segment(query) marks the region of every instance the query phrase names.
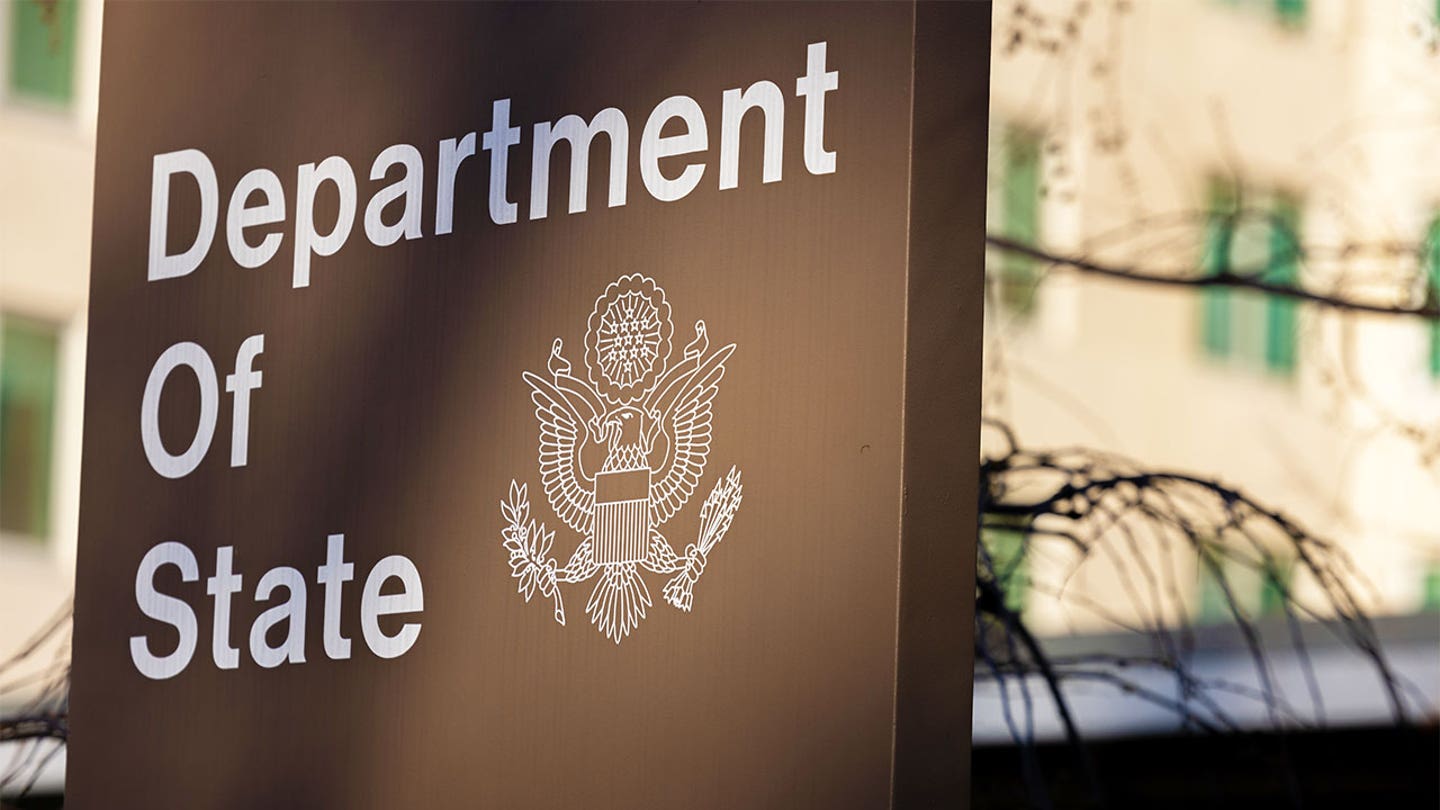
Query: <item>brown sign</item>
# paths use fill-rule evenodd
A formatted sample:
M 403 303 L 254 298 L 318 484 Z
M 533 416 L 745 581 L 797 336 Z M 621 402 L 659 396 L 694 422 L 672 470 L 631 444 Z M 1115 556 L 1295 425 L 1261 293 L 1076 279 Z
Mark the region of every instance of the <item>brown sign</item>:
M 111 4 L 105 12 L 68 799 L 73 807 L 852 808 L 962 806 L 967 802 L 989 10 L 982 5 L 539 5 Z

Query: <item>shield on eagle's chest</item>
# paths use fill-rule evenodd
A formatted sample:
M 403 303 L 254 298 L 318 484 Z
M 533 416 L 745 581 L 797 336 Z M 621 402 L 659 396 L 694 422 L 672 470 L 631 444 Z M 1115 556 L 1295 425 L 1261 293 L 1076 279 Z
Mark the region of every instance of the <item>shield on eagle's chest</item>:
M 649 493 L 651 471 L 647 468 L 641 468 L 598 473 L 596 477 L 596 495 L 594 533 L 595 562 L 604 565 L 642 562 L 646 557 L 650 526 Z

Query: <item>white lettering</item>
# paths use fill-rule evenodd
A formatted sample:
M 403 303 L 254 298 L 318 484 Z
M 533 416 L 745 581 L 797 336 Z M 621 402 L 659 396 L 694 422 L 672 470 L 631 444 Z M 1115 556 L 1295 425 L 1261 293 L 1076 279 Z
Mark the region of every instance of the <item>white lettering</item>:
M 218 413 L 218 395 L 216 373 L 211 359 L 202 347 L 192 342 L 182 342 L 172 346 L 163 353 L 152 368 L 143 394 L 141 409 L 141 428 L 142 442 L 146 456 L 153 469 L 163 477 L 174 479 L 187 475 L 195 469 L 208 451 L 215 430 Z M 194 436 L 187 450 L 179 455 L 171 455 L 164 446 L 159 427 L 159 406 L 165 383 L 172 371 L 182 365 L 191 368 L 195 374 L 200 390 L 200 413 Z
M 239 664 L 239 650 L 230 644 L 231 597 L 243 587 L 243 578 L 232 570 L 233 547 L 221 546 L 216 553 L 215 574 L 207 580 L 207 594 L 214 597 L 214 611 L 212 635 L 212 656 L 217 667 L 221 669 L 236 669 Z
M 465 159 L 475 154 L 475 132 L 467 134 L 457 142 L 454 138 L 444 140 L 440 143 L 438 157 L 439 169 L 438 186 L 435 217 L 435 235 L 441 235 L 452 233 L 454 200 L 456 176 L 460 166 Z
M 838 89 L 838 71 L 825 72 L 827 42 L 811 43 L 807 49 L 807 74 L 796 81 L 796 94 L 805 99 L 805 117 L 803 151 L 807 171 L 814 175 L 834 173 L 836 161 L 835 152 L 824 150 L 825 93 Z
M 489 192 L 489 213 L 494 224 L 507 224 L 516 222 L 518 210 L 516 204 L 508 200 L 508 165 L 510 148 L 518 144 L 521 139 L 520 128 L 509 126 L 510 98 L 494 101 L 492 108 L 492 127 L 484 134 L 482 148 L 491 153 L 491 162 Z
M 285 218 L 285 200 L 278 176 L 266 169 L 256 169 L 243 176 L 233 192 L 227 214 L 226 229 L 227 240 L 232 257 L 240 267 L 255 268 L 267 263 L 279 250 L 283 237 L 278 231 L 265 236 L 258 246 L 251 246 L 244 237 L 244 229 L 253 226 L 279 223 Z M 264 203 L 254 208 L 247 207 L 248 199 L 257 191 L 263 195 Z
M 262 372 L 253 369 L 254 359 L 264 350 L 264 335 L 255 335 L 246 339 L 241 345 L 237 353 L 234 373 L 226 376 L 226 390 L 233 395 L 231 467 L 246 466 L 248 458 L 248 438 L 251 391 L 262 387 Z
M 356 208 L 356 187 L 353 172 L 348 162 L 337 156 L 331 156 L 317 165 L 312 163 L 300 166 L 298 172 L 296 227 L 292 286 L 296 288 L 309 286 L 311 255 L 332 256 L 346 243 L 352 227 Z M 334 183 L 339 193 L 339 208 L 335 224 L 329 233 L 322 236 L 316 232 L 314 223 L 316 190 L 324 182 Z
M 252 626 L 249 640 L 251 656 L 262 668 L 273 668 L 287 662 L 297 664 L 305 662 L 304 645 L 307 594 L 304 577 L 298 570 L 290 567 L 277 567 L 267 572 L 258 583 L 255 595 L 256 602 L 267 601 L 277 587 L 285 587 L 290 595 L 284 603 L 268 609 L 259 616 Z M 278 646 L 270 646 L 266 638 L 269 630 L 283 621 L 287 623 L 287 634 L 284 642 Z
M 623 113 L 616 108 L 607 108 L 597 113 L 588 126 L 580 116 L 567 115 L 554 124 L 545 121 L 534 126 L 534 137 L 530 210 L 530 220 L 542 219 L 547 216 L 551 150 L 556 142 L 563 139 L 569 142 L 571 155 L 571 169 L 569 191 L 569 212 L 573 214 L 586 211 L 588 188 L 588 172 L 590 148 L 596 135 L 602 131 L 609 137 L 610 169 L 608 203 L 610 207 L 624 206 L 627 193 L 628 124 Z
M 154 156 L 152 166 L 152 185 L 147 280 L 154 281 L 185 276 L 195 270 L 208 252 L 212 243 L 218 215 L 218 185 L 212 163 L 204 153 L 196 149 L 187 149 Z M 171 256 L 167 252 L 168 225 L 171 179 L 175 173 L 189 173 L 198 183 L 201 203 L 199 227 L 192 245 L 182 253 Z
M 153 580 L 158 570 L 167 565 L 173 565 L 180 569 L 182 581 L 192 582 L 198 579 L 198 567 L 195 557 L 188 547 L 178 542 L 166 542 L 154 546 L 142 559 L 136 574 L 135 591 L 137 606 L 145 616 L 173 627 L 179 632 L 179 641 L 174 651 L 167 655 L 158 656 L 151 652 L 148 636 L 134 636 L 129 639 L 132 659 L 138 671 L 147 678 L 159 680 L 176 676 L 188 666 L 196 647 L 198 636 L 198 625 L 194 611 L 181 599 L 160 593 L 155 589 Z
M 400 555 L 392 555 L 378 562 L 368 576 L 362 596 L 361 617 L 363 634 L 367 645 L 376 656 L 383 658 L 394 658 L 404 654 L 413 646 L 421 630 L 420 623 L 407 623 L 393 636 L 387 635 L 379 628 L 378 617 L 386 615 L 419 612 L 423 610 L 423 590 L 418 572 L 410 559 Z M 386 579 L 396 576 L 401 582 L 403 589 L 399 594 L 381 595 L 380 591 Z
M 326 563 L 317 569 L 317 582 L 325 587 L 323 638 L 326 654 L 332 659 L 348 659 L 351 654 L 351 641 L 341 635 L 340 626 L 343 584 L 354 579 L 354 565 L 344 561 L 344 534 L 333 534 L 328 537 Z
M 160 593 L 154 584 L 159 571 L 169 565 L 179 568 L 182 582 L 196 582 L 200 575 L 194 551 L 181 542 L 163 542 L 150 549 L 142 559 L 135 576 L 135 599 L 141 614 L 178 630 L 179 641 L 172 653 L 158 655 L 148 634 L 130 637 L 131 660 L 142 675 L 152 679 L 168 679 L 180 674 L 192 660 L 200 637 L 196 612 L 184 598 Z M 308 589 L 304 576 L 295 567 L 277 566 L 264 573 L 255 587 L 254 602 L 267 603 L 281 587 L 288 593 L 283 602 L 268 607 L 252 622 L 248 637 L 249 656 L 263 669 L 307 662 Z M 393 555 L 380 560 L 368 573 L 360 604 L 360 621 L 367 647 L 378 658 L 393 659 L 406 654 L 417 641 L 422 625 L 417 621 L 404 622 L 392 636 L 381 629 L 381 617 L 424 611 L 423 585 L 415 565 L 405 556 Z M 241 592 L 245 580 L 235 568 L 234 546 L 217 547 L 213 574 L 205 580 L 206 592 L 213 600 L 212 659 L 219 670 L 234 670 L 240 667 L 240 649 L 231 643 L 234 596 Z M 330 534 L 327 539 L 325 562 L 317 568 L 317 582 L 324 588 L 323 645 L 325 655 L 333 661 L 352 658 L 352 642 L 341 633 L 345 583 L 355 579 L 355 566 L 345 560 L 344 534 Z M 399 580 L 399 592 L 381 594 L 390 578 Z M 271 635 L 282 629 L 285 637 L 273 645 Z
M 667 179 L 660 170 L 659 162 L 662 158 L 699 152 L 708 148 L 707 126 L 699 103 L 687 96 L 671 96 L 655 107 L 644 128 L 640 149 L 640 166 L 642 177 L 647 189 L 656 199 L 667 202 L 679 200 L 690 193 L 699 184 L 705 168 L 705 163 L 688 164 L 675 180 Z M 660 136 L 665 124 L 670 118 L 680 118 L 686 125 L 686 132 L 670 136 Z
M 367 205 L 364 222 L 367 237 L 373 244 L 383 247 L 395 244 L 402 236 L 408 240 L 421 238 L 421 211 L 424 173 L 423 160 L 419 151 L 409 144 L 396 144 L 385 149 L 376 157 L 369 176 L 372 181 L 384 179 L 390 166 L 398 164 L 405 168 L 405 174 L 401 179 L 376 193 Z M 382 219 L 383 209 L 391 202 L 404 196 L 403 216 L 395 225 L 385 225 Z
M 719 189 L 732 189 L 738 187 L 740 127 L 746 112 L 753 108 L 760 108 L 763 114 L 764 136 L 763 163 L 763 183 L 779 182 L 782 177 L 784 111 L 783 94 L 777 85 L 769 81 L 761 81 L 753 84 L 742 93 L 738 88 L 725 91 L 723 95 Z
M 205 259 L 214 238 L 219 196 L 215 169 L 207 155 L 196 149 L 186 149 L 153 156 L 148 279 L 153 281 L 190 275 Z M 626 113 L 608 106 L 587 120 L 574 113 L 533 125 L 529 186 L 529 220 L 548 218 L 554 150 L 562 140 L 569 152 L 568 213 L 587 211 L 591 164 L 597 135 L 606 135 L 608 152 L 607 205 L 613 208 L 627 204 L 630 137 Z M 295 192 L 292 288 L 309 287 L 313 258 L 333 256 L 349 241 L 358 210 L 356 179 L 350 163 L 339 155 L 298 166 Z M 491 124 L 478 140 L 474 131 L 437 142 L 434 234 L 445 235 L 454 231 L 457 184 L 462 166 L 481 149 L 488 153 L 487 211 L 494 225 L 515 224 L 520 207 L 510 196 L 511 151 L 522 142 L 522 128 L 512 123 L 512 98 L 491 101 Z M 688 94 L 665 98 L 651 110 L 638 142 L 639 172 L 648 192 L 658 201 L 675 202 L 694 192 L 708 167 L 706 162 L 673 162 L 669 177 L 660 164 L 677 157 L 708 151 L 708 123 L 699 103 Z M 405 142 L 385 147 L 373 160 L 368 179 L 383 182 L 398 164 L 404 173 L 374 193 L 365 204 L 362 220 L 367 239 L 380 248 L 422 238 L 426 166 L 420 150 Z M 749 112 L 759 109 L 763 136 L 761 179 L 766 185 L 782 180 L 785 149 L 785 99 L 781 84 L 765 79 L 722 91 L 718 188 L 724 190 L 739 188 L 741 135 Z M 243 175 L 231 193 L 224 230 L 233 261 L 240 267 L 257 268 L 272 261 L 286 238 L 282 226 L 291 207 L 278 175 L 269 169 L 256 168 Z M 839 70 L 827 70 L 828 42 L 818 41 L 807 45 L 805 72 L 795 80 L 796 95 L 805 100 L 801 150 L 810 175 L 834 174 L 837 152 L 826 148 L 826 95 L 839 88 Z M 190 174 L 200 191 L 199 222 L 191 246 L 172 256 L 167 251 L 170 199 L 178 174 Z M 318 204 L 324 185 L 332 183 L 339 204 Z M 335 223 L 322 234 L 316 216 L 328 221 L 333 210 Z M 402 209 L 387 222 L 386 211 L 402 200 Z M 271 225 L 259 235 L 246 231 Z

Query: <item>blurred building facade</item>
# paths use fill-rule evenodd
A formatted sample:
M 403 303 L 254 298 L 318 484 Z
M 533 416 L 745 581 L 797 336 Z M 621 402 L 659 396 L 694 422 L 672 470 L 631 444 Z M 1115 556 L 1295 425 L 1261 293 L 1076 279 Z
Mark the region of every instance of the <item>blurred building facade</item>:
M 1255 271 L 1263 281 L 1332 290 L 1384 306 L 1415 306 L 1440 289 L 1440 165 L 1430 157 L 1440 140 L 1437 3 L 1418 0 L 1191 0 L 1187 2 L 1084 2 L 1080 0 L 996 0 L 992 68 L 989 232 L 1109 266 L 1175 273 Z M 1440 681 L 1440 327 L 1409 317 L 1344 314 L 1248 291 L 1165 287 L 1084 275 L 992 250 L 987 261 L 986 413 L 1012 426 L 1022 444 L 1040 448 L 1086 447 L 1134 458 L 1147 469 L 1188 472 L 1246 492 L 1342 547 L 1358 571 L 1361 602 L 1375 615 L 1395 665 L 1434 715 Z M 1138 569 L 1079 561 L 1071 548 L 1031 541 L 1023 566 L 1009 569 L 1011 604 L 1062 653 L 1156 654 L 1130 631 L 1156 621 L 1134 594 Z M 1315 685 L 1329 703 L 1310 719 L 1383 725 L 1390 714 L 1373 669 L 1357 651 L 1317 632 L 1311 654 L 1281 649 L 1270 674 L 1281 691 L 1302 695 Z M 1142 550 L 1156 568 L 1181 562 L 1178 591 L 1163 623 L 1194 623 L 1199 639 L 1189 654 L 1193 674 L 1254 688 L 1261 685 L 1217 583 L 1196 561 Z M 1133 733 L 1177 728 L 1173 714 L 1100 688 L 1075 695 L 1072 710 L 1091 733 Z M 1289 647 L 1278 587 L 1253 570 L 1226 565 L 1228 588 L 1269 641 Z M 976 691 L 976 742 L 1009 740 L 1001 691 L 983 681 Z M 1302 565 L 1284 568 L 1284 586 L 1313 607 L 1327 604 Z M 1242 726 L 1266 727 L 1264 703 L 1231 698 L 1222 705 Z M 1038 689 L 1040 737 L 1060 735 L 1059 720 Z M 1158 694 L 1174 693 L 1175 679 L 1159 674 L 1135 679 Z
M 8 659 L 68 605 L 72 591 L 77 528 L 86 323 L 102 7 L 99 2 L 13 0 L 0 5 L 0 660 Z M 40 684 L 27 677 L 65 649 L 43 649 L 23 669 L 7 671 L 1 683 L 12 685 L 0 697 L 0 712 L 17 709 Z M 65 761 L 61 751 L 37 776 L 36 789 L 43 793 L 60 789 Z M 0 773 L 33 752 L 22 746 L 0 746 Z
M 1388 246 L 1430 242 L 1440 213 L 1440 163 L 1430 157 L 1440 139 L 1440 77 L 1435 50 L 1436 4 L 1342 0 L 1202 0 L 1180 3 L 1093 4 L 1004 0 L 996 5 L 992 90 L 991 231 L 1123 268 L 1265 267 L 1265 280 L 1327 288 L 1341 278 L 1356 296 L 1405 307 L 1423 300 L 1423 286 L 1399 301 L 1382 297 L 1396 279 L 1411 279 L 1422 256 L 1380 255 Z M 992 252 L 986 408 L 1015 426 L 1023 442 L 1037 446 L 1083 445 L 1127 455 L 1150 467 L 1212 475 L 1290 513 L 1317 534 L 1343 544 L 1374 587 L 1366 590 L 1370 608 L 1383 614 L 1440 609 L 1440 332 L 1417 318 L 1336 314 L 1250 292 L 1164 288 L 1086 277 Z M 1104 625 L 1034 594 L 1032 618 L 1052 632 Z M 1315 252 L 1304 263 L 1289 257 L 1291 232 Z M 1204 613 L 1204 583 L 1198 577 L 1189 608 Z M 1078 36 L 1067 36 L 1065 26 L 1085 4 L 1099 9 L 1079 16 Z M 1255 212 L 1229 223 L 1223 214 L 1238 207 Z M 1007 49 L 1006 34 L 1017 29 L 1025 40 Z
M 0 260 L 0 618 L 0 654 L 9 654 L 68 602 L 71 591 L 77 520 L 94 155 L 98 92 L 101 9 L 99 2 L 24 2 L 0 4 Z

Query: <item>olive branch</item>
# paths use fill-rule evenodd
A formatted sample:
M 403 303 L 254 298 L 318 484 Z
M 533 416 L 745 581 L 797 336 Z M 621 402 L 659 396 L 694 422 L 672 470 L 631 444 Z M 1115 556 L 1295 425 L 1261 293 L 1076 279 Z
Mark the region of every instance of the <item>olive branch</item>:
M 554 531 L 546 529 L 544 523 L 538 523 L 531 517 L 526 485 L 519 484 L 512 479 L 507 500 L 500 501 L 502 515 L 508 524 L 503 530 L 504 546 L 509 553 L 509 562 L 513 576 L 519 580 L 518 589 L 528 604 L 537 591 L 543 596 L 553 600 L 555 620 L 563 626 L 565 622 L 563 599 L 557 584 L 557 561 L 549 555 L 554 539 Z

